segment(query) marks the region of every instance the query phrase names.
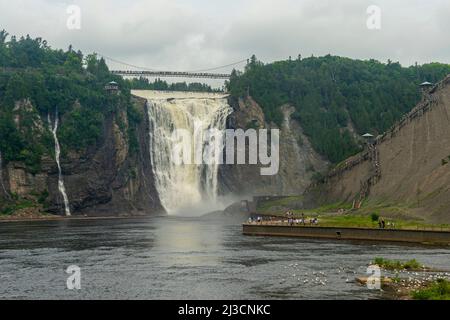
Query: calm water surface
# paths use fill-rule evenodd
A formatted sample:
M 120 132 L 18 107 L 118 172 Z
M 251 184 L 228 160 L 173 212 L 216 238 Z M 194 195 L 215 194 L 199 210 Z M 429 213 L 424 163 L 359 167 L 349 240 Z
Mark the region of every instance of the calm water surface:
M 367 265 L 376 256 L 400 259 L 415 259 L 435 268 L 448 269 L 450 262 L 450 249 L 381 243 L 355 243 L 339 241 L 308 240 L 295 238 L 259 237 L 242 236 L 240 225 L 192 218 L 156 217 L 141 219 L 126 219 L 0 223 L 0 298 L 17 299 L 249 299 L 356 299 L 380 298 L 380 293 L 354 283 L 355 275 L 365 275 Z M 81 268 L 81 290 L 70 290 L 66 288 L 66 267 L 74 264 Z

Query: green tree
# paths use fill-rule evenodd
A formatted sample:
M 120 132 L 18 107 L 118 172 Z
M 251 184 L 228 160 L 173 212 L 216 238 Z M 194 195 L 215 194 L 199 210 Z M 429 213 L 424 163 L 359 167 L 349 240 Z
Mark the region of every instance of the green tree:
M 358 135 L 368 132 L 379 134 L 386 130 L 405 113 L 409 111 L 420 99 L 420 93 L 417 85 L 426 80 L 435 82 L 450 73 L 450 66 L 446 64 L 434 63 L 403 68 L 398 62 L 389 61 L 385 64 L 372 59 L 364 61 L 328 55 L 321 57 L 312 57 L 293 60 L 279 61 L 269 64 L 262 64 L 253 54 L 243 73 L 233 70 L 226 84 L 227 89 L 234 97 L 241 97 L 249 93 L 262 108 L 267 121 L 281 126 L 283 118 L 279 107 L 284 104 L 293 105 L 296 109 L 294 115 L 310 139 L 314 148 L 333 162 L 338 162 L 360 150 L 359 141 L 346 129 L 351 124 L 356 130 Z

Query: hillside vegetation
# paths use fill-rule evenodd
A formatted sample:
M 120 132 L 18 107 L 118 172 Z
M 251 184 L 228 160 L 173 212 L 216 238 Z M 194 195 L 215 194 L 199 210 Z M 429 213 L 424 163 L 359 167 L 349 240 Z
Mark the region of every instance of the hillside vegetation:
M 220 92 L 220 89 L 214 89 L 207 84 L 196 82 L 188 83 L 184 82 L 168 83 L 167 81 L 157 78 L 151 83 L 148 78 L 142 77 L 125 80 L 130 84 L 131 89 L 140 90 L 152 90 L 175 91 L 182 91 L 205 92 Z
M 4 29 L 0 34 L 0 149 L 4 161 L 23 161 L 33 171 L 39 170 L 41 155 L 53 153 L 53 141 L 48 130 L 43 130 L 42 135 L 36 135 L 33 129 L 39 116 L 45 126 L 48 113 L 53 116 L 57 110 L 63 120 L 58 133 L 63 155 L 69 150 L 82 150 L 95 143 L 100 134 L 105 115 L 120 107 L 126 108 L 130 125 L 129 130 L 134 130 L 133 124 L 139 121 L 138 115 L 133 109 L 130 98 L 129 83 L 110 73 L 104 60 L 93 54 L 85 56 L 79 51 L 74 51 L 70 46 L 66 51 L 53 49 L 41 38 L 32 39 L 28 36 L 18 39 L 14 36 L 9 37 Z M 104 89 L 104 85 L 111 80 L 118 82 L 121 89 L 121 95 L 108 95 Z M 24 111 L 16 107 L 18 101 L 30 100 L 33 109 Z M 15 123 L 15 119 L 21 113 L 20 128 Z M 136 141 L 130 141 L 132 145 L 136 146 Z
M 360 147 L 351 131 L 355 130 L 357 134 L 371 133 L 375 135 L 386 130 L 405 113 L 409 111 L 420 99 L 418 84 L 424 81 L 437 82 L 450 72 L 450 65 L 435 63 L 405 67 L 393 62 L 384 63 L 374 60 L 365 61 L 329 55 L 326 56 L 292 59 L 266 64 L 258 61 L 254 55 L 242 73 L 233 71 L 227 88 L 233 96 L 239 97 L 250 94 L 262 108 L 267 121 L 280 125 L 283 119 L 279 106 L 290 103 L 296 110 L 293 116 L 298 120 L 309 137 L 314 148 L 335 164 L 359 151 Z

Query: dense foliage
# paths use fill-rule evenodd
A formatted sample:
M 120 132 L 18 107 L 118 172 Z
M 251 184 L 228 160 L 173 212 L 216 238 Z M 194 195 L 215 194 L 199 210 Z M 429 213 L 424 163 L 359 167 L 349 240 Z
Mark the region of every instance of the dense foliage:
M 284 104 L 292 104 L 296 109 L 294 116 L 301 124 L 305 132 L 310 138 L 314 148 L 333 162 L 338 162 L 360 150 L 358 144 L 351 132 L 353 127 L 358 135 L 369 132 L 375 135 L 384 131 L 417 103 L 420 98 L 418 84 L 424 81 L 437 82 L 450 72 L 450 65 L 437 63 L 413 66 L 406 68 L 390 61 L 386 64 L 373 60 L 364 61 L 328 55 L 327 56 L 292 59 L 266 64 L 259 61 L 253 56 L 242 73 L 233 70 L 230 80 L 226 85 L 231 94 L 238 97 L 249 94 L 261 105 L 267 120 L 280 125 L 282 121 L 282 115 L 279 107 Z
M 41 125 L 47 126 L 47 114 L 53 119 L 57 109 L 61 122 L 58 134 L 63 153 L 70 149 L 81 150 L 95 143 L 100 134 L 105 116 L 120 106 L 128 109 L 130 123 L 138 121 L 130 99 L 129 83 L 110 73 L 104 60 L 93 54 L 84 57 L 80 51 L 76 52 L 70 46 L 67 51 L 50 49 L 45 40 L 39 38 L 33 39 L 28 36 L 17 39 L 13 36 L 8 39 L 7 33 L 3 29 L 0 33 L 0 150 L 5 161 L 17 160 L 24 161 L 32 168 L 36 169 L 43 154 L 53 152 L 53 143 L 49 130 L 41 130 L 42 135 L 36 135 L 34 127 Z M 119 95 L 111 95 L 104 91 L 104 85 L 111 80 L 118 82 L 121 91 Z M 20 119 L 20 126 L 16 125 L 15 120 L 21 111 L 17 104 L 19 102 L 23 103 L 28 98 L 33 107 L 32 111 L 22 112 Z
M 206 84 L 197 82 L 189 83 L 184 82 L 170 83 L 170 84 L 165 81 L 158 78 L 151 82 L 145 77 L 141 77 L 139 78 L 134 78 L 127 80 L 130 84 L 131 89 L 150 90 L 182 91 L 207 92 L 213 92 L 218 91 L 218 89 L 214 89 L 210 86 Z

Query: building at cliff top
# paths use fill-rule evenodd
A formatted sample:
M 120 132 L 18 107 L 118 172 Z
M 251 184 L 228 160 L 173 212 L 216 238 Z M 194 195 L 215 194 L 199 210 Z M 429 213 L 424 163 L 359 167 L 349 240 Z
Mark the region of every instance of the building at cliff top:
M 105 85 L 104 88 L 108 93 L 113 94 L 118 94 L 119 90 L 119 86 L 117 82 L 113 81 L 111 81 Z

